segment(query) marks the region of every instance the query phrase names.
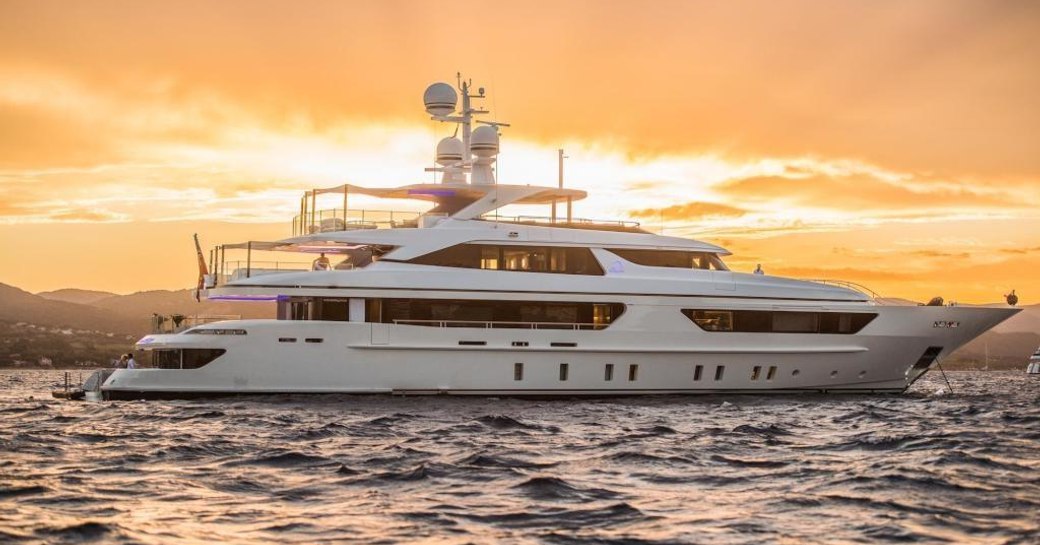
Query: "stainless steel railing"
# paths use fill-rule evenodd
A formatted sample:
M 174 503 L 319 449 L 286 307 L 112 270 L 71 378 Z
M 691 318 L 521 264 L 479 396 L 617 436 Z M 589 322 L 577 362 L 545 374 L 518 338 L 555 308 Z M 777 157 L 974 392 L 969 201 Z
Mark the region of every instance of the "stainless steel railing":
M 240 320 L 242 315 L 192 315 L 170 314 L 165 315 L 157 314 L 153 314 L 152 319 L 152 333 L 157 334 L 167 334 L 178 333 L 199 325 L 220 321 L 233 320 Z
M 527 329 L 550 329 L 573 330 L 598 330 L 605 329 L 610 324 L 584 323 L 501 321 L 442 320 L 427 320 L 395 319 L 393 323 L 399 325 L 417 325 L 439 327 L 472 327 L 489 329 L 500 328 Z

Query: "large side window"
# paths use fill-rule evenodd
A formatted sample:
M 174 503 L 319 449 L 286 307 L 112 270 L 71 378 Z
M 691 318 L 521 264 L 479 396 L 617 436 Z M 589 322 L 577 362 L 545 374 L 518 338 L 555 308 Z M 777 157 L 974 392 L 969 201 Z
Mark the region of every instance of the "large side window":
M 472 244 L 461 244 L 432 252 L 409 260 L 410 263 L 452 267 L 531 272 L 547 272 L 563 274 L 604 275 L 603 271 L 589 248 L 568 247 Z
M 705 252 L 662 250 L 632 249 L 608 248 L 609 251 L 628 261 L 640 265 L 655 267 L 715 270 L 729 270 L 716 254 Z
M 853 334 L 859 332 L 876 317 L 877 313 L 841 312 L 737 310 L 708 309 L 682 309 L 683 314 L 702 330 L 712 332 L 796 333 L 837 334 Z
M 624 305 L 619 303 L 551 302 L 527 301 L 404 299 L 380 299 L 370 301 L 369 321 L 407 325 L 418 325 L 440 327 L 559 329 L 597 330 L 606 328 L 624 312 Z

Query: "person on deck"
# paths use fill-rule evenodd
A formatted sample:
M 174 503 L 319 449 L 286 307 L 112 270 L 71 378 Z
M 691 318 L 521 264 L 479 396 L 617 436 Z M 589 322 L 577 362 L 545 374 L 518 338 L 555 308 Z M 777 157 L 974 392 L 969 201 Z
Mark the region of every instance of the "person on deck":
M 331 269 L 331 264 L 329 259 L 325 255 L 325 253 L 321 253 L 319 258 L 315 259 L 312 264 L 312 270 L 319 271 L 326 271 Z
M 137 365 L 132 353 L 128 353 L 125 355 L 126 361 L 126 369 L 135 369 Z

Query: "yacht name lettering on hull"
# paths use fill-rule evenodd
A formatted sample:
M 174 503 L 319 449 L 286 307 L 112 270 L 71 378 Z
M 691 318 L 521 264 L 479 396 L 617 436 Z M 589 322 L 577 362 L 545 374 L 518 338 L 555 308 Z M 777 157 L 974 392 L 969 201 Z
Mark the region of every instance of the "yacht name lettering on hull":
M 958 328 L 961 322 L 958 321 L 935 321 L 932 328 Z

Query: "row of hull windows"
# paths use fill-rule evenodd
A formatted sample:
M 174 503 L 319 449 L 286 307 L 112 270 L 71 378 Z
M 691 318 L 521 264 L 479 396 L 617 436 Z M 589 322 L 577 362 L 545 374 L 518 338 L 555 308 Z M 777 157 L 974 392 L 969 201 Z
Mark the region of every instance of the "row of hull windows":
M 559 368 L 559 381 L 565 381 L 569 380 L 570 363 L 560 363 Z M 615 364 L 604 364 L 604 381 L 610 382 L 614 380 Z M 639 364 L 628 364 L 628 381 L 637 381 L 639 374 Z M 720 381 L 725 378 L 726 365 L 715 365 L 713 373 L 714 381 Z M 520 381 L 524 379 L 524 363 L 514 363 L 514 381 Z M 753 366 L 750 375 L 750 381 L 757 381 L 763 378 L 763 366 Z M 696 365 L 694 368 L 693 381 L 700 382 L 704 377 L 705 365 Z M 765 380 L 772 381 L 777 377 L 778 366 L 768 366 L 764 374 Z M 791 376 L 798 376 L 800 371 L 796 369 L 791 372 Z M 838 373 L 834 370 L 830 376 L 835 377 Z M 861 371 L 858 376 L 862 378 L 866 373 Z
M 410 263 L 428 265 L 463 268 L 531 272 L 541 272 L 586 275 L 603 275 L 604 271 L 589 248 L 534 246 L 503 246 L 476 244 L 460 244 L 411 259 Z
M 712 332 L 790 333 L 845 334 L 854 334 L 859 332 L 878 315 L 874 313 L 775 311 L 743 310 L 719 310 L 683 309 L 682 313 L 702 330 Z
M 514 363 L 513 375 L 514 381 L 520 381 L 524 380 L 524 363 Z M 560 363 L 558 368 L 560 381 L 565 381 L 569 380 L 569 371 L 570 367 L 569 363 Z M 634 381 L 638 380 L 639 364 L 630 364 L 628 367 L 628 381 Z M 614 381 L 614 364 L 605 364 L 604 369 L 604 381 Z
M 624 312 L 625 306 L 619 303 L 605 303 L 429 299 L 377 299 L 357 300 L 362 304 L 351 306 L 349 299 L 314 298 L 295 298 L 278 304 L 281 319 L 300 320 L 347 321 L 454 327 L 512 327 L 523 328 L 535 325 L 539 328 L 596 329 L 605 328 Z M 351 312 L 363 313 L 363 316 L 351 316 Z

